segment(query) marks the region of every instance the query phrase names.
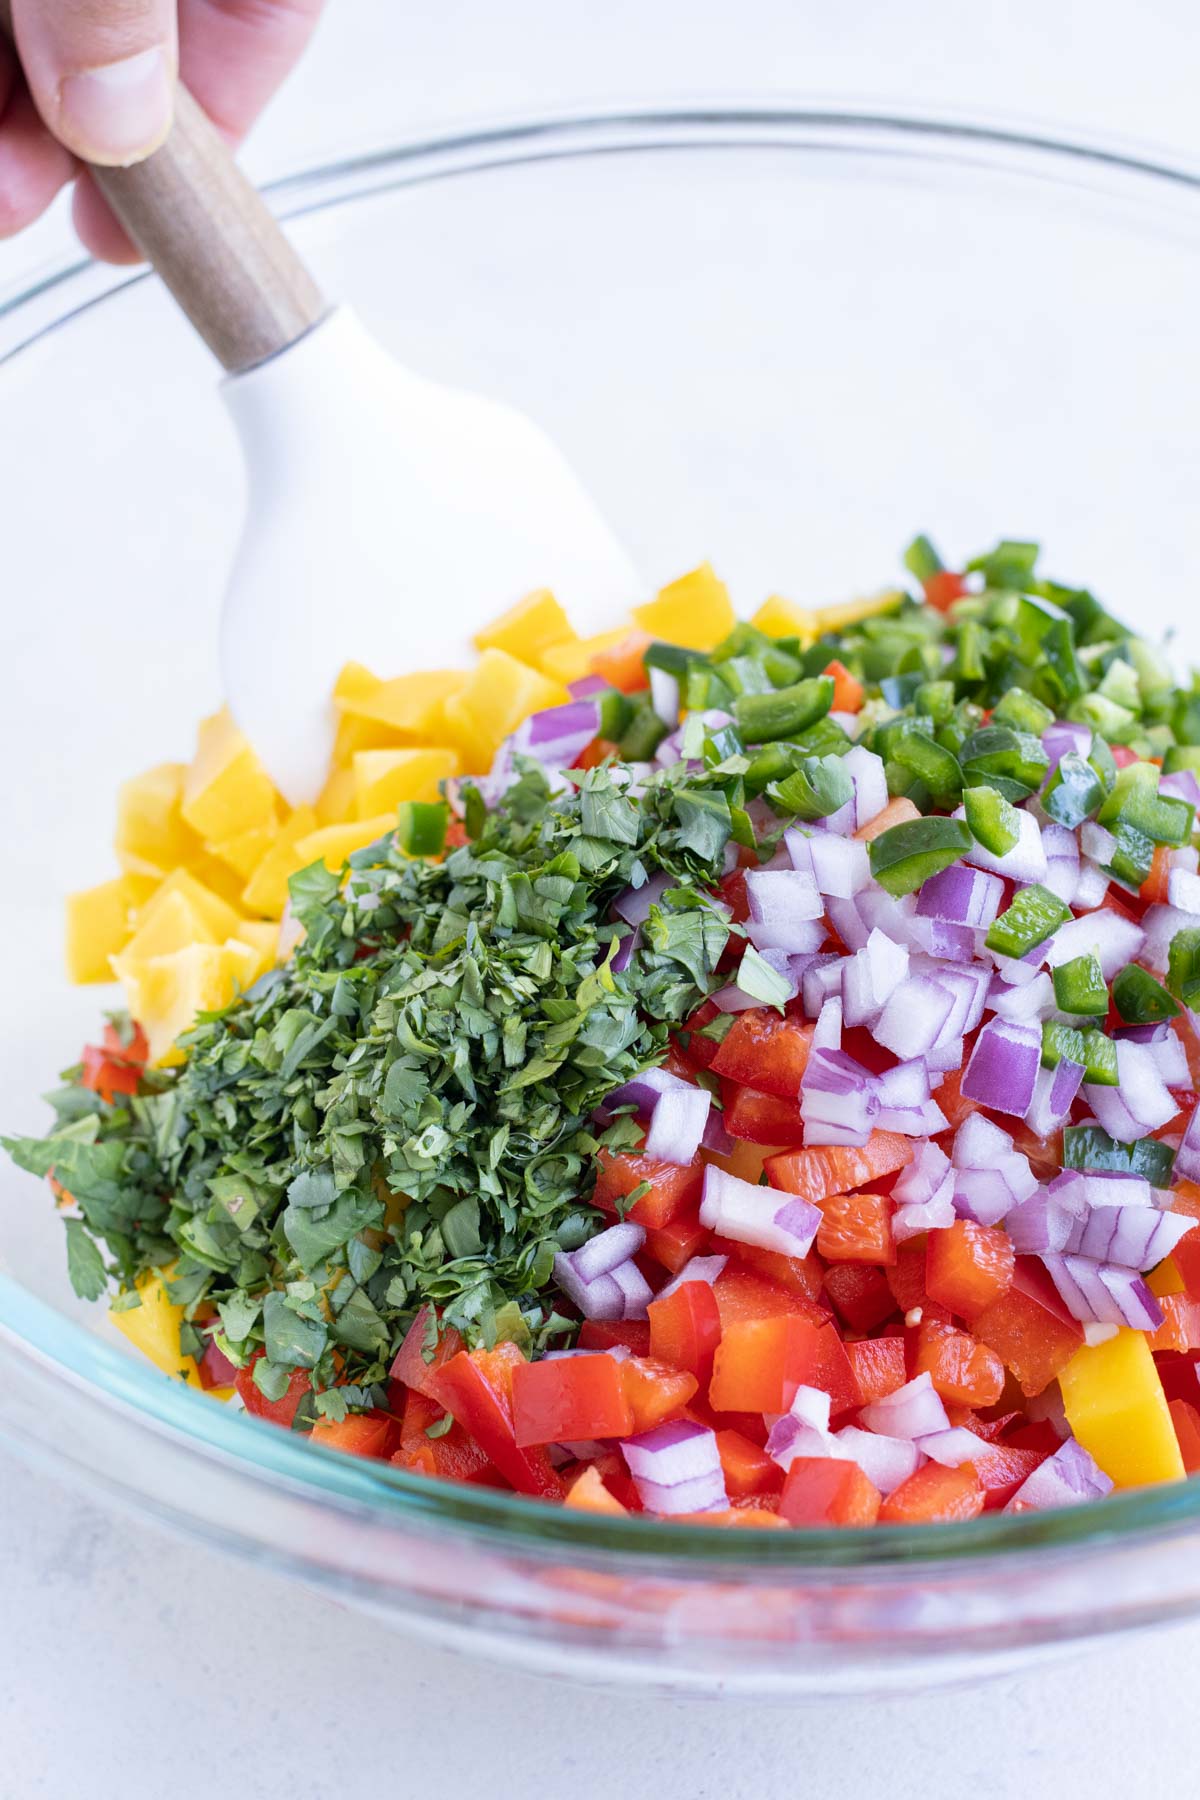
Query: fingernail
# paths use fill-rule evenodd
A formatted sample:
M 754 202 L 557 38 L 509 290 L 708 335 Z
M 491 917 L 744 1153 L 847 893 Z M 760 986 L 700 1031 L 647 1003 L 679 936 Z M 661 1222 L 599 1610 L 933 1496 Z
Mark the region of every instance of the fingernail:
M 94 163 L 123 166 L 147 156 L 163 141 L 171 125 L 173 79 L 164 48 L 156 47 L 116 62 L 79 72 L 64 79 L 59 90 L 61 135 L 78 155 Z

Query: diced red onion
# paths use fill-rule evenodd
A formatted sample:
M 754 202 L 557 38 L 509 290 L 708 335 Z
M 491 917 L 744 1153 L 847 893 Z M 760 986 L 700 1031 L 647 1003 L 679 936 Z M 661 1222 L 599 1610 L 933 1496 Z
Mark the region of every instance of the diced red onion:
M 1084 1066 L 1063 1057 L 1054 1069 L 1039 1068 L 1035 1082 L 1033 1096 L 1025 1115 L 1026 1123 L 1036 1136 L 1045 1139 L 1053 1135 L 1066 1121 L 1083 1079 Z
M 977 928 L 990 926 L 998 914 L 1004 891 L 1003 881 L 996 875 L 959 863 L 946 868 L 925 882 L 917 893 L 917 912 L 924 917 Z
M 688 1421 L 676 1421 L 621 1441 L 619 1446 L 643 1505 L 649 1510 L 667 1514 L 722 1509 L 728 1504 L 715 1432 Z
M 1089 952 L 1097 957 L 1106 981 L 1111 980 L 1125 965 L 1138 957 L 1145 941 L 1145 933 L 1139 924 L 1114 911 L 1103 910 L 1068 921 L 1055 932 L 1045 948 L 1045 961 L 1053 968 Z
M 864 947 L 843 961 L 841 969 L 844 1024 L 848 1027 L 867 1025 L 877 1017 L 895 989 L 908 974 L 909 956 L 907 949 L 895 943 L 880 930 L 873 928 Z
M 1077 1440 L 1070 1437 L 1055 1453 L 1040 1464 L 1029 1476 L 1008 1503 L 1005 1511 L 1050 1510 L 1104 1497 L 1111 1492 L 1114 1484 Z
M 1090 749 L 1092 733 L 1089 727 L 1075 723 L 1055 720 L 1042 734 L 1041 740 L 1051 764 L 1051 774 L 1064 754 L 1071 752 L 1086 757 Z
M 965 1218 L 981 1225 L 995 1225 L 1005 1218 L 1018 1200 L 1004 1168 L 959 1170 L 956 1174 L 954 1184 L 954 1208 L 956 1216 Z
M 770 1427 L 765 1446 L 768 1455 L 785 1471 L 798 1456 L 851 1460 L 847 1453 L 841 1450 L 826 1428 L 806 1422 L 790 1413 L 780 1416 Z
M 758 949 L 774 948 L 791 952 L 816 951 L 824 939 L 824 929 L 815 923 L 823 917 L 824 905 L 812 876 L 791 868 L 776 870 L 749 870 L 746 875 L 746 891 L 750 914 L 748 933 Z
M 629 1260 L 641 1250 L 646 1236 L 644 1228 L 626 1220 L 602 1231 L 571 1253 L 574 1270 L 583 1282 L 590 1283 L 600 1276 L 609 1274 L 621 1263 Z
M 1189 1086 L 1191 1077 L 1185 1048 L 1176 1033 L 1167 1025 L 1151 1043 L 1151 1052 L 1160 1078 L 1170 1088 Z
M 587 1319 L 612 1322 L 623 1319 L 625 1310 L 625 1292 L 610 1274 L 602 1275 L 592 1282 L 585 1282 L 576 1272 L 571 1254 L 560 1252 L 554 1256 L 553 1270 L 555 1282 Z
M 1170 1254 L 1197 1221 L 1185 1215 L 1160 1211 L 1152 1207 L 1107 1206 L 1089 1208 L 1085 1218 L 1074 1222 L 1063 1247 L 1068 1252 L 1141 1272 L 1149 1271 Z
M 706 1128 L 713 1095 L 706 1089 L 683 1083 L 680 1088 L 667 1091 L 661 1095 L 654 1109 L 645 1141 L 645 1154 L 682 1166 L 690 1165 L 697 1153 Z
M 1072 905 L 1078 885 L 1080 868 L 1079 844 L 1073 831 L 1055 823 L 1043 826 L 1042 837 L 1048 864 L 1044 885 L 1067 905 Z
M 648 1303 L 655 1297 L 648 1283 L 633 1261 L 626 1261 L 612 1270 L 609 1278 L 616 1283 L 623 1296 L 623 1318 L 627 1320 L 646 1319 Z
M 1193 916 L 1200 914 L 1200 876 L 1182 869 L 1171 869 L 1168 876 L 1168 901 L 1173 908 L 1183 911 Z
M 1117 841 L 1114 835 L 1095 821 L 1090 820 L 1083 822 L 1079 832 L 1080 849 L 1087 858 L 1099 864 L 1110 864 L 1117 849 Z
M 944 1183 L 951 1172 L 951 1163 L 942 1148 L 930 1141 L 917 1146 L 912 1161 L 897 1175 L 892 1191 L 894 1198 L 899 1205 L 919 1204 L 930 1200 Z
M 980 1114 L 974 1113 L 967 1116 L 958 1130 L 953 1143 L 952 1160 L 956 1168 L 987 1168 L 1013 1152 L 1012 1136 Z
M 590 698 L 606 690 L 609 684 L 599 675 L 590 674 L 566 685 L 573 699 L 578 700 Z
M 967 863 L 1020 883 L 1044 882 L 1048 871 L 1047 857 L 1038 823 L 1030 813 L 1018 809 L 1016 815 L 1018 823 L 1018 842 L 1006 853 L 997 856 L 976 842 L 965 854 L 964 859 Z M 965 820 L 965 808 L 959 807 L 952 816 Z
M 1152 1047 L 1118 1040 L 1116 1050 L 1119 1083 L 1116 1087 L 1099 1084 L 1086 1084 L 1083 1091 L 1088 1104 L 1109 1134 L 1122 1142 L 1131 1142 L 1155 1130 L 1173 1118 L 1179 1109 L 1159 1073 Z
M 978 1460 L 991 1452 L 993 1446 L 974 1432 L 962 1426 L 948 1428 L 918 1438 L 917 1447 L 931 1460 L 945 1467 L 957 1467 Z
M 1035 1027 L 992 1019 L 980 1030 L 962 1079 L 961 1092 L 964 1098 L 971 1099 L 992 1110 L 1023 1116 L 1031 1103 L 1041 1058 L 1041 1032 Z
M 1063 1253 L 1048 1253 L 1042 1259 L 1067 1310 L 1081 1323 L 1127 1325 L 1137 1330 L 1156 1331 L 1163 1322 L 1162 1310 L 1146 1283 L 1135 1270 L 1095 1260 L 1087 1256 Z
M 654 713 L 673 731 L 679 722 L 680 704 L 680 684 L 677 678 L 666 670 L 654 667 L 649 669 L 651 701 Z
M 1200 1182 L 1200 1104 L 1193 1109 L 1176 1151 L 1174 1167 L 1174 1178 Z
M 934 1389 L 929 1372 L 923 1372 L 898 1389 L 877 1401 L 862 1408 L 859 1414 L 860 1422 L 871 1431 L 911 1441 L 950 1428 L 943 1401 Z
M 808 1018 L 816 1019 L 825 1000 L 832 994 L 841 990 L 841 968 L 843 959 L 838 954 L 817 954 L 805 969 L 802 979 L 802 995 L 804 1010 Z
M 954 962 L 969 963 L 974 957 L 976 950 L 976 932 L 970 927 L 954 925 L 941 920 L 930 920 L 928 948 L 934 957 Z
M 893 1237 L 897 1244 L 931 1230 L 946 1229 L 953 1225 L 957 1216 L 953 1202 L 954 1178 L 949 1172 L 927 1200 L 897 1206 L 891 1221 Z
M 1164 974 L 1168 968 L 1170 943 L 1178 932 L 1196 926 L 1193 915 L 1171 906 L 1158 904 L 1148 907 L 1140 922 L 1146 938 L 1137 959 L 1157 974 Z
M 641 887 L 629 887 L 613 902 L 612 911 L 631 926 L 640 926 L 648 920 L 651 908 L 659 903 L 664 892 L 674 884 L 673 878 L 664 871 L 651 876 Z
M 634 928 L 623 936 L 609 966 L 613 973 L 620 974 L 627 971 L 635 954 L 641 945 L 642 937 L 641 926 Z
M 1045 954 L 1046 940 L 1043 944 L 1035 946 L 1021 958 L 1011 958 L 990 950 L 986 952 L 994 963 L 998 980 L 1014 987 L 1033 983 L 1037 979 Z
M 909 976 L 894 989 L 872 1031 L 875 1040 L 902 1060 L 926 1056 L 941 1037 L 948 1022 L 954 1016 L 958 997 L 940 981 L 923 974 Z
M 810 1054 L 823 1049 L 840 1049 L 843 1024 L 842 1004 L 839 993 L 829 995 L 821 1007 L 810 1046 Z
M 656 1298 L 663 1299 L 688 1282 L 699 1281 L 712 1286 L 724 1269 L 728 1259 L 723 1255 L 692 1257 L 684 1266 L 658 1293 Z
M 1072 903 L 1076 909 L 1086 912 L 1098 909 L 1103 904 L 1111 884 L 1109 875 L 1096 863 L 1086 858 L 1081 861 L 1075 892 Z
M 864 921 L 858 907 L 857 896 L 853 899 L 845 900 L 832 897 L 826 900 L 825 910 L 828 920 L 847 949 L 853 951 L 863 947 L 869 935 L 869 928 Z
M 800 1110 L 805 1126 L 805 1146 L 836 1145 L 864 1145 L 869 1137 L 878 1105 L 870 1074 L 847 1053 L 818 1046 L 813 1042 L 802 1081 Z
M 828 897 L 850 899 L 868 887 L 871 879 L 867 844 L 850 837 L 837 836 L 832 830 L 814 835 L 809 841 L 811 871 L 819 892 Z M 790 830 L 785 835 L 795 863 L 792 840 L 800 834 Z
M 510 742 L 512 752 L 528 755 L 547 765 L 571 765 L 599 732 L 599 708 L 595 699 L 581 699 L 528 716 L 512 735 Z
M 1179 799 L 1200 809 L 1200 782 L 1192 769 L 1183 769 L 1161 776 L 1157 787 L 1160 794 Z
M 889 798 L 884 763 L 879 756 L 860 745 L 855 745 L 841 760 L 841 767 L 850 775 L 854 788 L 854 830 L 858 830 L 875 818 L 887 806 Z
M 731 1239 L 791 1257 L 803 1257 L 809 1253 L 821 1222 L 820 1210 L 804 1200 L 781 1193 L 776 1189 L 747 1182 L 710 1163 L 705 1169 L 699 1218 L 705 1228 Z
M 1010 1023 L 1027 1023 L 1045 1020 L 1056 1008 L 1056 1000 L 1051 977 L 1044 971 L 1040 971 L 1031 982 L 1014 986 L 997 977 L 989 989 L 987 1004 L 1001 1018 Z
M 856 1461 L 883 1496 L 887 1497 L 921 1466 L 924 1459 L 916 1445 L 909 1440 L 864 1430 L 854 1426 L 845 1426 L 833 1435 L 831 1442 L 838 1447 L 837 1452 Z

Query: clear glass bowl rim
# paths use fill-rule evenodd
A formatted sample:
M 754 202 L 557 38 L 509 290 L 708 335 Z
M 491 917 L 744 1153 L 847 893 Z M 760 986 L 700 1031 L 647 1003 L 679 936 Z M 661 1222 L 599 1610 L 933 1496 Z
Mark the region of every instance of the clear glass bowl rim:
M 185 1450 L 236 1464 L 247 1481 L 283 1482 L 335 1512 L 451 1530 L 525 1554 L 632 1560 L 648 1573 L 669 1563 L 675 1574 L 745 1571 L 767 1579 L 798 1573 L 1018 1557 L 1037 1551 L 1085 1551 L 1183 1530 L 1200 1518 L 1200 1481 L 1131 1491 L 1105 1501 L 1045 1514 L 989 1515 L 960 1524 L 821 1531 L 754 1532 L 575 1513 L 508 1493 L 431 1480 L 315 1448 L 303 1438 L 226 1409 L 111 1347 L 0 1272 L 0 1341 L 10 1357 L 35 1363 L 40 1374 L 93 1392 L 97 1403 L 134 1414 L 157 1436 L 174 1438 Z M 610 154 L 777 148 L 862 158 L 909 158 L 966 170 L 982 168 L 1099 193 L 1110 199 L 1173 203 L 1186 227 L 1200 235 L 1200 164 L 1175 154 L 1104 138 L 1074 139 L 1040 127 L 974 113 L 944 113 L 825 100 L 784 104 L 715 100 L 689 106 L 630 106 L 530 118 L 403 142 L 280 179 L 265 189 L 280 217 L 298 218 L 385 191 L 505 167 Z M 149 274 L 70 259 L 0 298 L 0 320 L 7 324 L 0 365 Z

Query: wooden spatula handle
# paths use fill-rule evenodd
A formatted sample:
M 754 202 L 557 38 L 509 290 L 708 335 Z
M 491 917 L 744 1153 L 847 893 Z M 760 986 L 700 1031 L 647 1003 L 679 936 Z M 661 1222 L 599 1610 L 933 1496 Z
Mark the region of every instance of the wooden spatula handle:
M 174 122 L 167 140 L 150 157 L 127 168 L 92 167 L 92 176 L 123 225 L 227 371 L 240 373 L 287 347 L 315 325 L 329 310 L 316 282 L 254 187 L 241 172 L 222 138 L 182 84 L 177 89 Z M 8 0 L 0 0 L 0 25 L 12 35 Z

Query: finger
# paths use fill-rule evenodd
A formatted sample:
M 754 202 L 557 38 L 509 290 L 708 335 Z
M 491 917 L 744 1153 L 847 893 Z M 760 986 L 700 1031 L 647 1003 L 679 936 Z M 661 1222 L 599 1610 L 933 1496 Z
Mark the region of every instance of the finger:
M 302 54 L 322 9 L 323 0 L 181 0 L 179 29 L 183 77 L 192 94 L 228 139 L 238 142 Z
M 72 201 L 72 218 L 75 231 L 85 249 L 98 260 L 119 264 L 135 264 L 144 260 L 112 212 L 86 169 L 80 169 L 77 176 Z
M 38 112 L 57 139 L 84 161 L 121 166 L 143 159 L 162 142 L 170 128 L 177 48 L 174 0 L 13 0 L 15 34 L 23 68 Z
M 7 46 L 0 45 L 0 237 L 8 237 L 22 230 L 42 214 L 74 172 L 74 162 L 68 151 L 47 132 L 17 74 L 15 60 Z

